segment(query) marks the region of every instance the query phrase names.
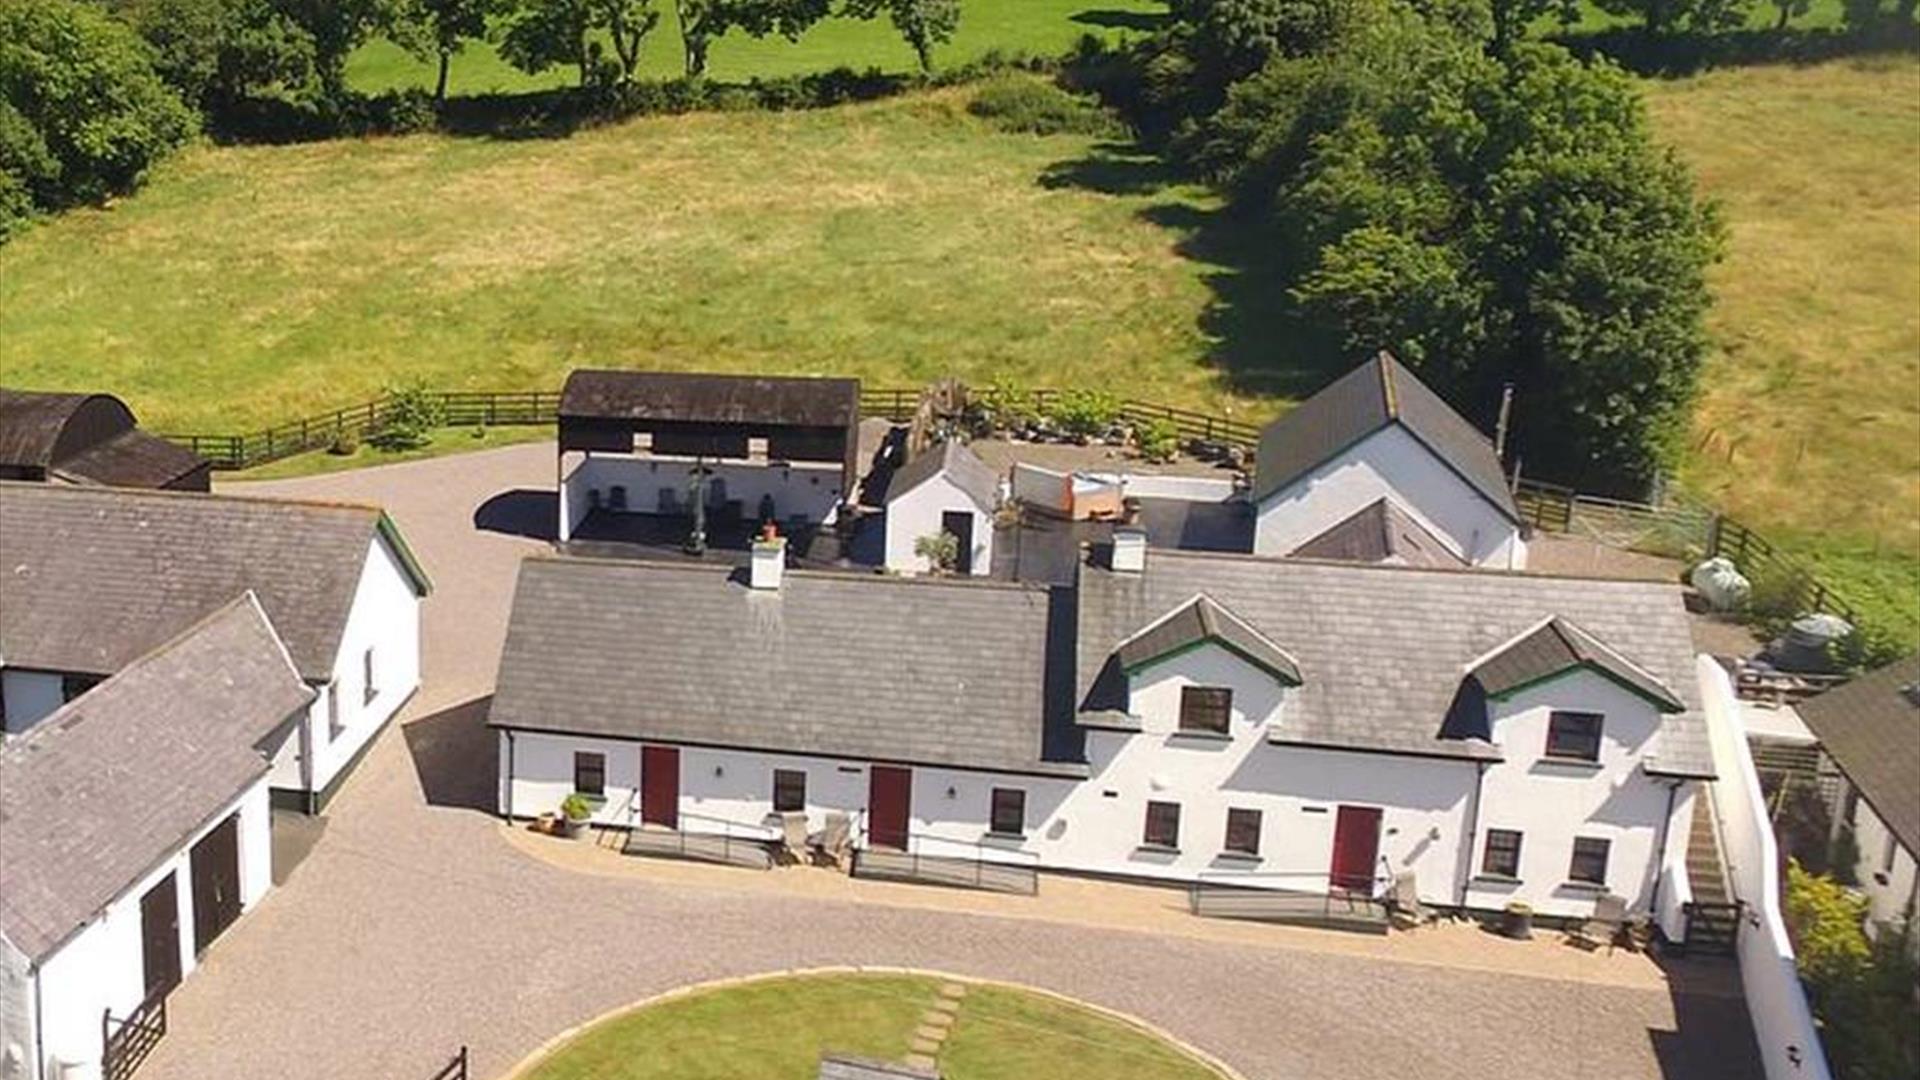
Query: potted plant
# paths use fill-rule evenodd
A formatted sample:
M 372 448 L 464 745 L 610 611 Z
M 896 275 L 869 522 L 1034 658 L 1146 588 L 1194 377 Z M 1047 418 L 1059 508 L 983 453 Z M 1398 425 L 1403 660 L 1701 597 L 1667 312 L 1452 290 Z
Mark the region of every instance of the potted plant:
M 593 803 L 584 795 L 577 792 L 568 795 L 562 803 L 560 808 L 564 821 L 565 836 L 577 837 L 585 833 L 587 824 L 593 813 Z

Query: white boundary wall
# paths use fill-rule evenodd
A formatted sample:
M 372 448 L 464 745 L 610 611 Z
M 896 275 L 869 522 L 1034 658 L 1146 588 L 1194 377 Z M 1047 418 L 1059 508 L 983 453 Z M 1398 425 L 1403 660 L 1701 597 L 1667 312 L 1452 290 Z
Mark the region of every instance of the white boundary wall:
M 1777 846 L 1747 743 L 1738 700 L 1724 670 L 1710 657 L 1702 655 L 1696 661 L 1717 778 L 1710 790 L 1720 821 L 1730 883 L 1737 898 L 1747 905 L 1737 941 L 1742 982 L 1767 1080 L 1827 1080 L 1831 1077 L 1782 918 Z

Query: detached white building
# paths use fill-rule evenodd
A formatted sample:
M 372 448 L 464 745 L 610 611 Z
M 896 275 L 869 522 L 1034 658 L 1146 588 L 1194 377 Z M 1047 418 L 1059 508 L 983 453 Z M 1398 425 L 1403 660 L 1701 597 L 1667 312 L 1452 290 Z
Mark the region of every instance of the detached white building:
M 268 890 L 272 878 L 268 786 L 270 759 L 299 729 L 313 695 L 251 592 L 222 606 L 0 747 L 0 1078 L 7 1080 L 94 1080 L 109 1071 L 121 1076 L 150 1049 L 168 991 L 194 970 L 203 952 Z
M 1070 587 L 769 569 L 744 581 L 718 567 L 539 558 L 523 563 L 489 723 L 500 732 L 500 811 L 513 818 L 551 812 L 574 790 L 602 799 L 597 819 L 610 825 L 751 836 L 781 812 L 803 812 L 817 829 L 831 810 L 850 814 L 862 847 L 1150 879 L 1376 897 L 1406 874 L 1429 904 L 1495 910 L 1517 899 L 1546 916 L 1587 917 L 1607 892 L 1682 937 L 1687 847 L 1696 794 L 1713 772 L 1699 715 L 1686 613 L 1677 586 L 1146 550 L 1139 532 L 1119 530 L 1117 551 L 1096 551 Z
M 315 698 L 295 733 L 275 758 L 270 783 L 277 803 L 315 813 L 322 808 L 381 729 L 418 688 L 420 680 L 419 603 L 431 586 L 391 519 L 375 507 L 176 492 L 0 482 L 0 728 L 10 735 L 30 731 L 54 711 L 246 591 L 255 593 Z
M 955 572 L 962 575 L 985 576 L 992 571 L 994 515 L 1001 480 L 974 452 L 955 440 L 947 440 L 920 452 L 892 475 L 886 494 L 884 567 L 891 572 L 920 575 L 932 570 L 930 559 L 915 549 L 920 539 L 945 533 L 955 537 L 957 552 Z
M 1870 905 L 1869 930 L 1876 935 L 1889 934 L 1906 941 L 1910 952 L 1920 960 L 1920 936 L 1914 923 L 1920 911 L 1920 874 L 1916 874 L 1916 856 L 1920 854 L 1920 654 L 1889 665 L 1799 703 L 1797 713 L 1818 738 L 1825 757 L 1843 777 L 1832 812 L 1836 839 L 1842 831 L 1851 832 L 1859 856 L 1852 872 Z
M 1388 353 L 1383 352 L 1326 387 L 1265 428 L 1260 442 L 1251 497 L 1256 507 L 1255 553 L 1432 567 L 1525 568 L 1526 552 L 1519 515 L 1493 444 Z

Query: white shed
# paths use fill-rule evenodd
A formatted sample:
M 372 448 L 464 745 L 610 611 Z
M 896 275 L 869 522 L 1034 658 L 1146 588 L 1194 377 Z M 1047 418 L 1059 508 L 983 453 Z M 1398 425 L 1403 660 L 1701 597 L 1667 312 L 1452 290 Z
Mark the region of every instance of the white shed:
M 994 513 L 1000 480 L 978 456 L 957 441 L 949 440 L 924 451 L 894 473 L 886 495 L 885 566 L 890 571 L 911 575 L 929 572 L 930 560 L 915 550 L 919 539 L 946 531 L 958 540 L 957 574 L 983 576 L 991 573 Z

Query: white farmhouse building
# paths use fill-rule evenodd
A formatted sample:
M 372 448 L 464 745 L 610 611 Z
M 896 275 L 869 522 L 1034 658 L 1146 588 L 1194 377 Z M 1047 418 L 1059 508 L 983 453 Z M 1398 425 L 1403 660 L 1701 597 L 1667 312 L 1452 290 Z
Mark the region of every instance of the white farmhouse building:
M 1906 658 L 1799 703 L 1799 716 L 1819 739 L 1825 759 L 1837 769 L 1843 779 L 1833 811 L 1835 835 L 1850 830 L 1859 856 L 1853 874 L 1870 904 L 1869 928 L 1875 935 L 1890 934 L 1905 940 L 1916 959 L 1920 959 L 1920 936 L 1914 924 L 1920 908 L 1920 873 L 1916 873 L 1916 857 L 1920 855 L 1920 654 Z
M 416 690 L 420 681 L 419 602 L 430 586 L 391 519 L 374 507 L 159 491 L 0 482 L 0 724 L 9 735 L 28 731 L 58 708 L 246 591 L 255 593 L 315 697 L 298 730 L 276 757 L 270 782 L 276 803 L 313 812 L 324 806 L 376 735 Z
M 1525 568 L 1526 550 L 1518 512 L 1492 443 L 1397 361 L 1384 351 L 1318 392 L 1264 429 L 1258 448 L 1252 500 L 1257 508 L 1253 550 L 1257 553 L 1435 567 Z
M 957 549 L 955 572 L 964 575 L 986 576 L 992 571 L 994 528 L 993 515 L 999 494 L 1000 478 L 971 450 L 956 440 L 947 440 L 920 452 L 892 475 L 886 494 L 884 566 L 887 570 L 905 574 L 925 574 L 932 568 L 928 557 L 915 549 L 919 539 L 944 533 L 954 536 Z
M 221 606 L 0 747 L 0 1070 L 5 1080 L 93 1080 L 109 1073 L 124 1075 L 150 1045 L 166 993 L 194 968 L 209 945 L 268 890 L 271 880 L 268 780 L 271 756 L 295 734 L 313 697 L 252 592 Z
M 1377 895 L 1407 875 L 1427 903 L 1484 910 L 1523 900 L 1544 916 L 1587 917 L 1607 892 L 1683 936 L 1687 838 L 1697 790 L 1713 774 L 1698 712 L 1687 618 L 1676 586 L 1154 550 L 1123 529 L 1118 555 L 1097 549 L 1068 587 L 793 570 L 745 579 L 720 567 L 541 558 L 523 564 L 489 723 L 500 732 L 500 811 L 513 818 L 551 812 L 574 790 L 603 799 L 598 820 L 612 825 L 749 835 L 780 812 L 849 813 L 864 847 L 1148 879 L 1217 882 L 1314 894 Z

